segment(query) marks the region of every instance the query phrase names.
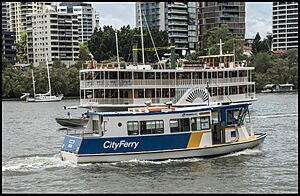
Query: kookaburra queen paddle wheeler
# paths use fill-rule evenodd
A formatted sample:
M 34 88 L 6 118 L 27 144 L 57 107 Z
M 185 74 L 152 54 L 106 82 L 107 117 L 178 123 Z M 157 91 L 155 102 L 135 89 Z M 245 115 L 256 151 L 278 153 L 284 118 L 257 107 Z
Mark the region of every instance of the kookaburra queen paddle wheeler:
M 138 108 L 129 108 L 128 111 L 108 112 L 87 112 L 90 118 L 86 129 L 79 133 L 67 133 L 65 137 L 61 150 L 61 156 L 63 160 L 80 163 L 113 162 L 131 160 L 135 159 L 140 160 L 158 160 L 182 158 L 197 157 L 208 157 L 222 155 L 243 150 L 243 149 L 256 147 L 262 143 L 266 137 L 266 133 L 257 133 L 251 130 L 247 130 L 245 122 L 249 113 L 248 107 L 251 103 L 248 102 L 244 103 L 233 103 L 225 105 L 213 105 L 177 108 L 171 106 L 171 104 L 164 107 L 154 107 L 150 106 Z

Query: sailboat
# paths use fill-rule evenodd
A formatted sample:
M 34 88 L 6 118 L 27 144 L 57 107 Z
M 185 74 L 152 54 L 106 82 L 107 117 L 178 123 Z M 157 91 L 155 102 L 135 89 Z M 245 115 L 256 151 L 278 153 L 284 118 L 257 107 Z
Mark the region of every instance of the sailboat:
M 43 94 L 36 94 L 35 91 L 35 82 L 34 78 L 33 69 L 32 72 L 33 90 L 33 97 L 29 97 L 30 93 L 23 93 L 25 94 L 20 97 L 22 99 L 26 97 L 26 101 L 29 102 L 46 102 L 61 101 L 63 98 L 63 94 L 56 95 L 52 95 L 51 92 L 51 84 L 49 70 L 47 54 L 46 57 L 46 62 L 48 78 L 49 91 L 47 93 Z

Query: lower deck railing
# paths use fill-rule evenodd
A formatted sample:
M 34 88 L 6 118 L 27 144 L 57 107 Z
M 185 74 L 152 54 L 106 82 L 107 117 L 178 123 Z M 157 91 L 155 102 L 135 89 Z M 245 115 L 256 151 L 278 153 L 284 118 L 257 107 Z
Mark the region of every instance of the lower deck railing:
M 91 106 L 108 105 L 106 106 L 113 105 L 137 105 L 144 106 L 146 101 L 147 101 L 151 100 L 153 105 L 157 104 L 162 105 L 169 101 L 172 101 L 174 105 L 175 104 L 177 103 L 178 99 L 171 97 L 169 98 L 97 98 L 83 99 L 85 98 L 80 99 L 80 105 L 83 106 Z M 245 101 L 250 101 L 255 99 L 255 93 L 246 93 L 244 94 L 224 95 L 215 96 L 211 96 L 210 98 L 210 102 L 236 102 Z

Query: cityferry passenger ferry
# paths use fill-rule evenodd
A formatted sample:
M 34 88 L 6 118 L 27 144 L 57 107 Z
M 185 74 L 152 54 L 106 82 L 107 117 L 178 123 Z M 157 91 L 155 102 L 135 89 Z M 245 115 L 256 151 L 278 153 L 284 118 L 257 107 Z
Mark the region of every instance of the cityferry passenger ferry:
M 195 157 L 208 157 L 222 155 L 258 146 L 264 141 L 267 133 L 257 133 L 247 129 L 245 121 L 249 112 L 248 107 L 252 102 L 246 102 L 242 103 L 234 103 L 223 105 L 218 104 L 202 106 L 184 107 L 172 107 L 172 102 L 165 106 L 158 107 L 149 105 L 145 107 L 135 108 L 128 108 L 128 111 L 103 112 L 87 112 L 90 118 L 86 129 L 80 133 L 67 133 L 61 148 L 61 156 L 62 160 L 78 163 L 112 162 L 132 160 L 160 160 Z

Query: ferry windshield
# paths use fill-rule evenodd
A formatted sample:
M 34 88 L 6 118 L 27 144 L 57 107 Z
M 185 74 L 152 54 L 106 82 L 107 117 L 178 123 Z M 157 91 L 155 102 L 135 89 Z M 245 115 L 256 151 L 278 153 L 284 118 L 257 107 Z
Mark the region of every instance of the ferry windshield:
M 237 125 L 242 125 L 244 121 L 244 119 L 247 113 L 249 113 L 248 111 L 248 107 L 244 108 L 239 108 L 235 109 L 227 110 L 226 115 L 227 120 L 227 124 L 228 126 Z

